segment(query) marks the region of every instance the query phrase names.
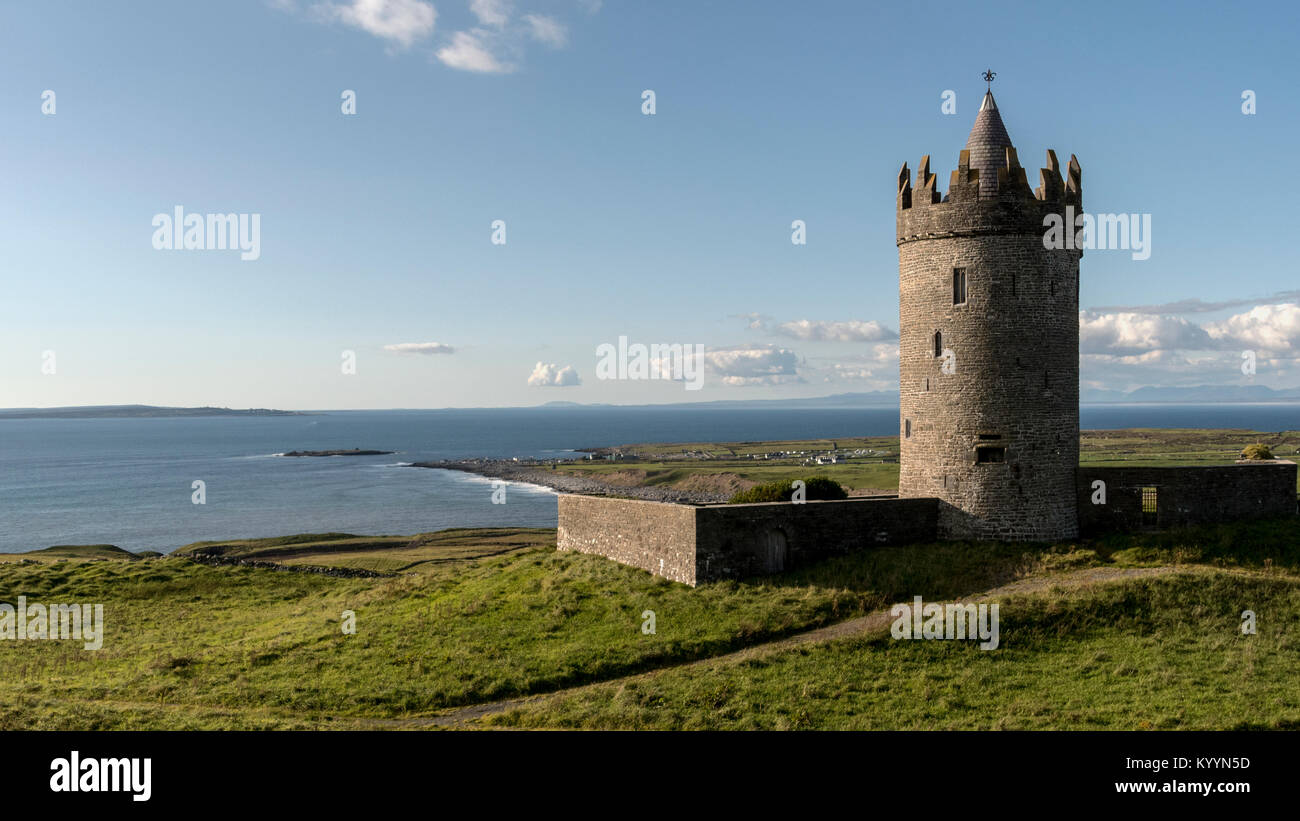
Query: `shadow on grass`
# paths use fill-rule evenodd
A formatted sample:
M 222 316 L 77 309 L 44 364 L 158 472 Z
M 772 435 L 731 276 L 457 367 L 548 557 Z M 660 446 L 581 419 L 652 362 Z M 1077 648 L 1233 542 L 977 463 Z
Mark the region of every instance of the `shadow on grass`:
M 821 560 L 778 575 L 748 577 L 739 583 L 754 586 L 844 589 L 890 602 L 920 594 L 929 598 L 953 598 L 989 590 L 1036 571 L 1116 564 L 1131 565 L 1202 564 L 1217 567 L 1273 569 L 1300 574 L 1300 516 L 1209 525 L 1146 533 L 1112 534 L 1099 538 L 1055 543 L 941 542 L 872 548 Z
M 1218 567 L 1235 567 L 1251 569 L 1273 569 L 1300 574 L 1300 517 L 1290 517 L 1207 525 L 1140 534 L 1111 534 L 1088 542 L 1103 560 L 1126 564 L 1202 564 Z
M 875 600 L 875 607 L 919 594 L 929 598 L 951 598 L 983 591 L 1011 581 L 1041 567 L 1045 556 L 1055 549 L 1051 544 L 1010 544 L 991 542 L 941 542 L 867 549 L 826 559 L 778 575 L 749 577 L 740 583 L 747 585 L 800 588 L 812 587 L 849 590 Z

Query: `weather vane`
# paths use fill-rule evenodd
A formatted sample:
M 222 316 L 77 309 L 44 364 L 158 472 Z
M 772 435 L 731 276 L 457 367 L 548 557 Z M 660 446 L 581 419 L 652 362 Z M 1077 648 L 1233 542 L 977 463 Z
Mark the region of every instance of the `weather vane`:
M 982 76 L 985 80 L 987 85 L 987 89 L 991 91 L 991 82 L 996 78 L 996 73 L 991 70 L 986 70 Z

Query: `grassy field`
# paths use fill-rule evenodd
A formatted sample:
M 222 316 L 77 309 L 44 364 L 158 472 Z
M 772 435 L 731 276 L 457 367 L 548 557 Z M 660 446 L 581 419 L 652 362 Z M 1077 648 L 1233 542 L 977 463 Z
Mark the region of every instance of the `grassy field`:
M 0 641 L 0 729 L 289 728 L 404 727 L 449 708 L 529 695 L 542 698 L 472 726 L 577 727 L 1177 727 L 1286 726 L 1298 720 L 1300 523 L 1288 520 L 1060 545 L 940 544 L 884 548 L 822 562 L 775 577 L 689 588 L 595 557 L 553 551 L 553 530 L 454 531 L 375 540 L 339 533 L 198 545 L 209 552 L 221 544 L 245 557 L 302 565 L 402 570 L 391 578 L 340 578 L 314 573 L 196 564 L 183 557 L 105 560 L 102 546 L 82 560 L 72 548 L 0 567 L 0 602 L 103 603 L 106 626 L 103 650 L 89 651 L 70 641 Z M 841 622 L 920 594 L 933 601 L 973 595 L 1011 581 L 1064 578 L 1079 568 L 1170 567 L 1169 575 L 1075 591 L 1044 590 L 1003 602 L 1003 648 L 989 654 L 952 642 L 895 642 L 870 637 L 817 644 L 732 664 L 709 659 L 814 627 Z M 1234 631 L 1242 608 L 1260 613 L 1260 635 L 1245 638 Z M 343 635 L 339 622 L 345 609 L 357 613 L 356 635 Z M 655 611 L 656 633 L 641 632 L 645 610 Z
M 197 564 L 180 557 L 148 560 L 43 560 L 0 566 L 0 600 L 14 604 L 19 594 L 34 603 L 104 603 L 105 647 L 93 653 L 69 641 L 0 641 L 0 729 L 65 728 L 358 726 L 359 718 L 395 718 L 478 701 L 549 690 L 708 655 L 858 613 L 867 601 L 861 593 L 834 587 L 728 584 L 695 591 L 598 558 L 556 552 L 538 544 L 538 531 L 490 532 L 478 557 L 466 556 L 466 531 L 419 536 L 421 556 L 400 555 L 398 560 L 417 569 L 388 579 L 342 579 L 317 574 Z M 344 566 L 386 558 L 381 550 L 331 555 L 325 540 L 316 554 L 294 554 L 293 562 Z M 659 634 L 650 641 L 640 633 L 641 613 L 648 608 L 660 614 Z M 357 613 L 357 634 L 343 635 L 340 620 L 345 609 Z M 309 537 L 278 544 L 265 539 L 261 551 L 313 543 Z M 503 542 L 518 543 L 501 554 Z
M 628 682 L 603 685 L 544 700 L 487 720 L 494 726 L 623 729 L 1232 729 L 1253 728 L 1300 729 L 1300 693 L 1295 685 L 1300 666 L 1300 579 L 1188 569 L 1165 576 L 1124 582 L 1102 588 L 1009 598 L 1000 603 L 1002 645 L 995 651 L 981 651 L 974 642 L 896 641 L 887 635 L 833 642 L 727 663 L 667 671 Z M 1261 618 L 1258 635 L 1241 635 L 1241 609 L 1253 608 Z
M 898 485 L 898 436 L 763 442 L 649 444 L 625 445 L 616 450 L 637 455 L 632 459 L 582 461 L 558 467 L 558 471 L 624 483 L 691 489 L 698 486 L 698 477 L 729 477 L 739 481 L 717 484 L 721 487 L 741 487 L 813 472 L 836 480 L 849 489 L 896 490 Z M 1300 449 L 1300 431 L 1266 432 L 1235 430 L 1167 429 L 1131 429 L 1108 431 L 1082 431 L 1080 462 L 1085 465 L 1167 466 L 1226 464 L 1235 460 L 1245 446 L 1259 441 L 1269 445 L 1277 458 L 1296 459 Z M 804 466 L 805 459 L 834 450 L 839 452 L 874 451 L 836 464 Z M 803 455 L 766 459 L 759 457 L 774 453 L 798 453 Z
M 1280 522 L 1226 524 L 1141 536 L 1116 535 L 1081 545 L 1058 545 L 1023 554 L 995 553 L 987 560 L 949 544 L 938 576 L 915 585 L 929 601 L 961 595 L 944 584 L 980 574 L 972 586 L 984 590 L 1009 576 L 1037 583 L 1035 593 L 1000 597 L 1001 645 L 997 651 L 982 651 L 972 642 L 894 641 L 884 626 L 867 636 L 670 669 L 546 697 L 483 721 L 490 726 L 528 728 L 643 729 L 1300 729 L 1300 526 L 1294 518 Z M 813 583 L 823 574 L 865 590 L 881 569 L 861 564 L 867 555 L 833 560 L 796 579 Z M 1149 568 L 1159 575 L 1083 587 L 1064 584 L 1075 570 Z M 1242 635 L 1242 611 L 1256 613 L 1258 634 Z
M 103 544 L 101 545 L 55 546 L 20 554 L 0 554 L 0 562 L 42 561 L 73 558 L 81 560 L 139 560 L 141 556 L 112 545 Z
M 111 545 L 63 546 L 0 558 L 0 603 L 103 604 L 104 648 L 88 652 L 79 641 L 0 641 L 0 729 L 418 728 L 470 706 L 524 697 L 522 705 L 458 721 L 457 726 L 588 728 L 1300 728 L 1300 518 L 1047 545 L 960 543 L 881 547 L 768 577 L 688 588 L 597 557 L 555 552 L 555 530 L 502 528 L 379 536 L 331 533 L 189 544 L 167 557 L 132 554 Z M 752 454 L 830 448 L 831 442 L 659 446 L 645 481 L 681 482 L 697 471 L 736 471 L 757 479 L 828 473 L 856 487 L 886 487 L 897 466 L 880 461 L 897 441 L 877 438 L 835 441 L 839 449 L 876 452 L 863 460 L 809 470 L 792 460 L 749 459 Z M 988 594 L 1002 607 L 1002 647 L 989 653 L 962 642 L 897 642 L 878 631 L 789 647 L 766 644 L 871 614 L 918 594 L 933 602 Z M 1084 462 L 1103 464 L 1204 464 L 1229 461 L 1250 442 L 1266 441 L 1280 457 L 1293 457 L 1300 435 L 1237 431 L 1112 431 L 1085 434 Z M 637 480 L 626 461 L 591 463 L 572 467 Z M 1240 613 L 1258 613 L 1258 635 L 1240 635 Z M 328 569 L 379 572 L 382 577 L 329 576 Z M 356 613 L 356 634 L 341 630 L 344 610 Z M 642 633 L 645 611 L 654 611 L 656 631 Z M 228 564 L 244 560 L 274 563 L 271 568 Z
M 704 477 L 729 480 L 718 482 L 713 486 L 731 491 L 764 482 L 815 472 L 835 479 L 848 488 L 896 489 L 898 481 L 898 440 L 897 436 L 757 442 L 649 444 L 630 445 L 617 449 L 625 453 L 635 453 L 638 458 L 609 461 L 598 459 L 559 465 L 557 471 L 575 475 L 588 476 L 617 484 L 632 484 L 690 489 L 709 489 L 699 480 Z M 836 465 L 804 466 L 806 459 L 832 450 L 873 452 Z M 772 458 L 765 458 L 778 453 L 803 454 Z
M 389 573 L 429 572 L 443 565 L 555 544 L 555 530 L 546 528 L 452 529 L 414 536 L 390 536 L 368 537 L 337 533 L 323 534 L 303 534 L 289 537 L 193 543 L 174 551 L 173 556 L 209 555 L 223 558 L 276 562 L 287 566 L 306 567 L 318 566 Z

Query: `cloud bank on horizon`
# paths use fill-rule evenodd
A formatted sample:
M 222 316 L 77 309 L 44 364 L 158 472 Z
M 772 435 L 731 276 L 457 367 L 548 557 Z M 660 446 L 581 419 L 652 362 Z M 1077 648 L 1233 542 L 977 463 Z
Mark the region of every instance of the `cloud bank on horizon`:
M 434 354 L 453 354 L 455 350 L 454 346 L 436 342 L 408 342 L 385 345 L 384 350 L 401 353 L 429 355 Z

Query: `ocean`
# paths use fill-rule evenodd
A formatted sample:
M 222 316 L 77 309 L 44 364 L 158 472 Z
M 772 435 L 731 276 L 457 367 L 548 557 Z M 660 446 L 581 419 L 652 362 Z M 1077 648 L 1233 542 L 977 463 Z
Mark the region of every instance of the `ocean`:
M 417 533 L 451 527 L 556 526 L 556 506 L 551 490 L 515 483 L 507 489 L 507 504 L 492 504 L 491 481 L 459 472 L 405 467 L 411 462 L 472 457 L 577 457 L 576 449 L 643 442 L 742 441 L 896 434 L 897 409 L 747 409 L 564 407 L 515 409 L 347 411 L 298 416 L 43 420 L 0 420 L 0 552 L 21 552 L 61 544 L 114 544 L 125 549 L 169 551 L 193 541 L 338 531 L 369 535 Z M 1300 428 L 1300 405 L 1085 405 L 1081 411 L 1083 429 L 1142 427 L 1244 428 L 1269 431 Z M 274 455 L 293 450 L 326 450 L 352 448 L 397 451 L 383 456 L 286 458 Z M 206 504 L 192 504 L 193 481 L 204 482 Z

